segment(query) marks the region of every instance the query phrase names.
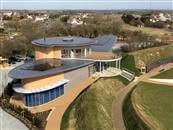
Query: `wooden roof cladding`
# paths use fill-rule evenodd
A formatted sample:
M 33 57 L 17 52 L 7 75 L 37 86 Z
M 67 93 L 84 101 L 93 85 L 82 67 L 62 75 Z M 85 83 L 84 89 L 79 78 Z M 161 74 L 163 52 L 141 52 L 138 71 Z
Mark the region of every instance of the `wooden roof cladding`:
M 93 53 L 89 55 L 85 58 L 87 59 L 100 60 L 111 60 L 119 57 L 115 54 L 111 52 L 91 52 Z

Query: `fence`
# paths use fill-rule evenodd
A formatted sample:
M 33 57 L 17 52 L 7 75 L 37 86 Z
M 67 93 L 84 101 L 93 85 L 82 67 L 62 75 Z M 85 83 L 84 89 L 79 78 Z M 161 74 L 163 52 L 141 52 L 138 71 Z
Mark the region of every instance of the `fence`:
M 173 63 L 173 55 L 172 57 L 168 57 L 160 59 L 152 63 L 147 65 L 146 67 L 146 71 L 147 73 L 153 69 L 159 66 L 164 64 Z

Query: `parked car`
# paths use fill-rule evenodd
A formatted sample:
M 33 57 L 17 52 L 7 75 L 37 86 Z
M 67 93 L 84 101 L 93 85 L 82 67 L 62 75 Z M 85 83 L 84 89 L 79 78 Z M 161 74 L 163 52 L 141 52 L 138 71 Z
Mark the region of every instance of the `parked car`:
M 16 56 L 15 56 L 18 60 L 23 61 L 27 58 L 24 56 L 18 55 Z
M 8 58 L 8 63 L 11 64 L 15 64 L 17 62 L 21 62 L 21 59 L 18 58 L 14 56 L 12 56 Z

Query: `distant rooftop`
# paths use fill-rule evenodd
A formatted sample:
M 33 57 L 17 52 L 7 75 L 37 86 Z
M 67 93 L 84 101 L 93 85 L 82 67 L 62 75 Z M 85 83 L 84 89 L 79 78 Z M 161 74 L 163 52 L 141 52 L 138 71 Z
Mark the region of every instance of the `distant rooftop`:
M 68 59 L 41 59 L 43 60 L 32 61 L 28 63 L 26 63 L 11 70 L 8 75 L 12 78 L 19 79 L 31 78 L 44 76 L 56 74 L 73 70 L 73 69 L 77 69 L 94 63 L 93 61 L 84 60 Z
M 79 37 L 48 37 L 50 38 L 45 38 L 39 39 L 32 41 L 32 44 L 40 46 L 51 47 L 56 47 L 54 46 L 62 47 L 77 46 L 82 46 L 94 44 L 96 41 L 92 39 Z

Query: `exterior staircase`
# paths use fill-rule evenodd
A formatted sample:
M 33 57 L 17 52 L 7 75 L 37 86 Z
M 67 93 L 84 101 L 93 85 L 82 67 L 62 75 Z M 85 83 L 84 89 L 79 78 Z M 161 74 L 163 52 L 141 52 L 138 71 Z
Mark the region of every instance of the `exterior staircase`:
M 130 81 L 131 81 L 135 78 L 135 74 L 132 72 L 127 71 L 127 70 L 124 69 L 122 70 L 120 75 Z

